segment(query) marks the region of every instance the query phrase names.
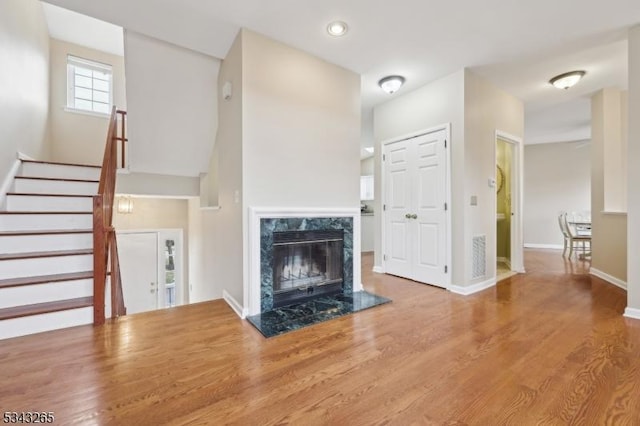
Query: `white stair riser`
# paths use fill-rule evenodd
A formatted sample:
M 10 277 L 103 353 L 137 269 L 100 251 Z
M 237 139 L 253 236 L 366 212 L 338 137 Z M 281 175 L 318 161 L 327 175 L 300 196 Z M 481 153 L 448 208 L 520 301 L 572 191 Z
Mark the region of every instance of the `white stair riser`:
M 61 165 L 23 162 L 21 167 L 20 176 L 35 177 L 57 178 L 70 179 L 76 179 L 99 180 L 100 174 L 100 168 Z
M 6 320 L 0 321 L 0 339 L 5 339 L 48 331 L 82 325 L 93 324 L 93 307 L 87 307 L 76 309 L 63 311 Z
M 10 307 L 20 306 L 41 303 L 92 296 L 93 294 L 93 279 L 80 280 L 48 283 L 6 288 L 0 288 L 0 309 Z
M 48 230 L 61 230 L 84 229 L 91 229 L 93 225 L 93 216 L 89 214 L 5 214 L 0 216 L 0 231 Z
M 87 271 L 93 270 L 93 254 L 86 255 L 63 256 L 55 257 L 47 257 L 27 259 L 4 260 L 0 261 L 0 279 L 18 278 L 25 277 L 67 273 Z
M 38 251 L 70 250 L 79 249 L 87 249 L 93 247 L 93 236 L 90 232 L 80 234 L 65 234 L 43 235 L 13 236 L 0 236 L 0 253 L 22 253 Z
M 7 211 L 81 211 L 85 212 L 93 210 L 93 202 L 92 198 L 86 197 L 66 197 L 44 196 L 31 196 L 7 195 Z
M 97 194 L 98 188 L 98 183 L 90 182 L 59 181 L 53 180 L 27 179 L 15 179 L 13 192 L 21 193 L 58 194 L 91 195 Z

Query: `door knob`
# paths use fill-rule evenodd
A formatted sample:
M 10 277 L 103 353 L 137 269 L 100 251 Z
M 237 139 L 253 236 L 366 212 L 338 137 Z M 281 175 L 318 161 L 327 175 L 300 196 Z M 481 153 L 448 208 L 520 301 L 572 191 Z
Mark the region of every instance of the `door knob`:
M 150 292 L 151 293 L 153 293 L 151 294 L 155 293 L 155 289 L 151 289 Z
M 413 214 L 411 215 L 410 216 L 411 219 L 416 219 L 418 218 L 417 214 Z
M 410 219 L 412 218 L 412 215 L 408 213 L 406 215 L 405 213 L 405 218 Z

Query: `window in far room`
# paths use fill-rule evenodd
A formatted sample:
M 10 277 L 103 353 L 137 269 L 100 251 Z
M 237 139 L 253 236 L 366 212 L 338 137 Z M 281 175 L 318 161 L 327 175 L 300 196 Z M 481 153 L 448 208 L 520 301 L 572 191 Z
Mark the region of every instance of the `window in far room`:
M 101 63 L 69 55 L 67 55 L 67 109 L 76 110 L 109 115 L 112 103 L 112 69 L 111 65 Z

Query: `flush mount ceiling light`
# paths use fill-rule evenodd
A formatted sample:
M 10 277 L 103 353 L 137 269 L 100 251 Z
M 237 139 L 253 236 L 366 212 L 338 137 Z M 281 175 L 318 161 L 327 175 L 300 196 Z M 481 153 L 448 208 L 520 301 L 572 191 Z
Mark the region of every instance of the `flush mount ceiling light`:
M 395 92 L 400 89 L 400 87 L 405 83 L 405 78 L 401 76 L 395 75 L 393 76 L 388 76 L 381 79 L 378 83 L 381 89 L 389 94 L 393 94 Z
M 348 27 L 346 23 L 341 21 L 335 21 L 330 23 L 327 27 L 327 31 L 331 36 L 338 37 L 342 36 L 346 34 L 348 30 Z
M 573 71 L 561 74 L 552 78 L 549 82 L 551 84 L 555 87 L 559 89 L 568 89 L 578 83 L 580 80 L 587 72 L 580 70 L 578 71 Z

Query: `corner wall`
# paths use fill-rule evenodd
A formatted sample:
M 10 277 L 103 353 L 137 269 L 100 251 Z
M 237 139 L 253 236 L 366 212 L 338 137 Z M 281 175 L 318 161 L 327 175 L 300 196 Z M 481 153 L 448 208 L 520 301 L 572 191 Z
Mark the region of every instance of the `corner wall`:
M 35 0 L 1 0 L 0 5 L 0 173 L 0 184 L 17 160 L 17 151 L 36 159 L 48 161 L 50 153 L 48 143 L 49 85 L 49 34 L 41 3 Z
M 391 100 L 374 108 L 375 163 L 375 198 L 374 211 L 382 213 L 382 203 L 383 197 L 381 191 L 382 164 L 381 157 L 383 142 L 412 133 L 444 124 L 451 123 L 451 148 L 452 180 L 451 184 L 452 196 L 452 221 L 451 227 L 453 235 L 453 283 L 461 283 L 464 278 L 464 262 L 456 259 L 463 259 L 464 253 L 463 249 L 464 215 L 462 207 L 464 198 L 464 103 L 464 70 L 455 73 L 435 81 L 411 92 L 396 96 Z M 375 254 L 374 263 L 375 267 L 382 267 L 382 214 L 376 214 L 375 219 Z
M 592 253 L 591 268 L 613 277 L 623 282 L 627 282 L 627 214 L 623 212 L 607 212 L 605 208 L 605 181 L 606 177 L 605 162 L 606 152 L 609 144 L 620 145 L 622 117 L 627 114 L 627 98 L 619 89 L 603 89 L 592 96 L 592 113 L 591 188 L 592 245 Z
M 636 25 L 629 31 L 629 90 L 628 94 L 629 108 L 628 114 L 635 119 L 629 120 L 628 137 L 628 196 L 628 227 L 627 231 L 628 239 L 628 267 L 627 286 L 628 290 L 627 299 L 627 315 L 640 319 L 640 261 L 640 214 L 640 190 L 635 186 L 640 180 L 640 137 L 640 94 L 640 25 Z
M 124 58 L 67 42 L 51 39 L 50 49 L 51 65 L 50 77 L 51 85 L 50 108 L 51 142 L 51 159 L 55 161 L 73 163 L 97 165 L 102 165 L 109 121 L 109 116 L 92 115 L 80 112 L 65 110 L 67 103 L 67 55 L 72 55 L 77 57 L 107 64 L 112 66 L 113 102 L 118 109 L 126 109 Z

